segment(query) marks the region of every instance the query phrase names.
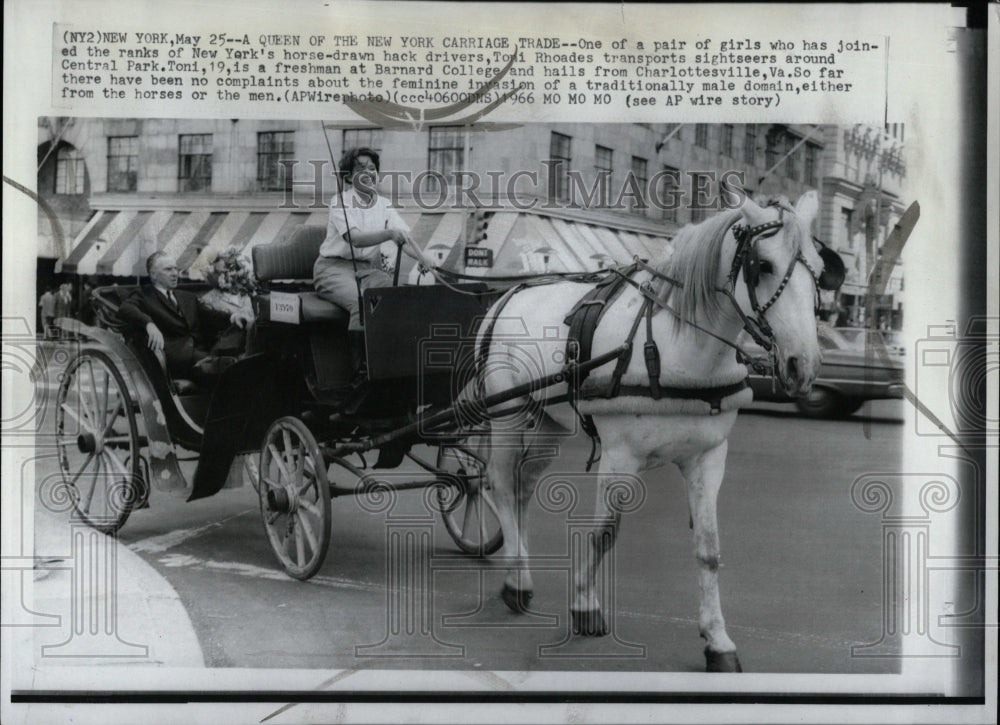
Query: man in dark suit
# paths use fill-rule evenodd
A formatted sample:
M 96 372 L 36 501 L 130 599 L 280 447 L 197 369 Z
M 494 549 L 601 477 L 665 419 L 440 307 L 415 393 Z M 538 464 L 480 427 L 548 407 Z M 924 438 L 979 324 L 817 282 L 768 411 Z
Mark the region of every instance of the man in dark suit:
M 187 377 L 196 364 L 209 357 L 210 353 L 201 347 L 202 341 L 197 297 L 192 293 L 176 289 L 178 282 L 178 272 L 175 260 L 166 252 L 156 252 L 147 259 L 146 265 L 151 285 L 141 287 L 120 306 L 119 315 L 135 333 L 145 335 L 147 346 L 155 353 L 162 352 L 166 359 L 168 372 L 175 377 Z M 242 326 L 246 321 L 239 319 L 239 313 L 234 313 L 232 323 Z

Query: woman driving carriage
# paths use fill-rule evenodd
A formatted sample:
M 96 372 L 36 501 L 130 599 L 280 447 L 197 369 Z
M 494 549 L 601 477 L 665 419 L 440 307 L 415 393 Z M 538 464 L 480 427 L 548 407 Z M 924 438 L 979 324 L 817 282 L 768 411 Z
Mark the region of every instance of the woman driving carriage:
M 347 150 L 341 158 L 339 170 L 342 192 L 334 196 L 330 203 L 327 233 L 314 266 L 314 284 L 318 296 L 343 307 L 350 313 L 349 329 L 351 333 L 352 363 L 355 370 L 363 370 L 363 343 L 359 304 L 361 294 L 368 288 L 392 286 L 392 279 L 383 269 L 383 258 L 395 259 L 395 247 L 401 247 L 410 257 L 417 258 L 407 246 L 410 242 L 410 229 L 386 198 L 377 193 L 380 160 L 379 153 L 364 147 Z

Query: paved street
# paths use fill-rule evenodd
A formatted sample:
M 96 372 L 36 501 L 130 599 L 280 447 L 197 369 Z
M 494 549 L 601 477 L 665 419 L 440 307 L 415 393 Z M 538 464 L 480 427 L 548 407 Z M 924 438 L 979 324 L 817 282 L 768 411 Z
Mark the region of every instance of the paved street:
M 704 664 L 697 628 L 697 587 L 682 479 L 671 466 L 645 475 L 646 502 L 624 519 L 613 562 L 604 566 L 613 584 L 613 636 L 597 639 L 568 637 L 568 534 L 574 518 L 592 511 L 591 486 L 582 485 L 575 508 L 549 514 L 532 502 L 532 553 L 539 558 L 531 615 L 516 616 L 497 597 L 503 574 L 490 560 L 460 555 L 421 491 L 404 491 L 389 512 L 348 496 L 333 500 L 333 530 L 329 553 L 320 573 L 307 583 L 291 580 L 281 572 L 265 537 L 253 487 L 226 490 L 209 499 L 186 504 L 184 495 L 153 492 L 151 508 L 132 513 L 119 539 L 152 566 L 176 592 L 193 623 L 208 667 L 348 668 L 388 667 L 581 670 L 702 671 Z M 895 661 L 851 658 L 851 646 L 877 641 L 881 633 L 881 529 L 878 517 L 858 511 L 851 502 L 850 485 L 862 473 L 895 469 L 900 458 L 902 401 L 873 403 L 870 441 L 865 439 L 860 416 L 844 421 L 813 421 L 798 416 L 791 405 L 759 405 L 740 416 L 730 442 L 728 471 L 718 505 L 724 562 L 720 574 L 724 614 L 746 670 L 760 672 L 893 672 Z M 581 438 L 566 441 L 550 472 L 582 473 L 590 442 Z M 425 571 L 432 586 L 400 575 L 389 543 L 401 536 L 419 542 L 401 572 Z M 54 471 L 54 458 L 40 459 L 37 481 Z M 428 631 L 406 616 L 427 607 Z M 38 398 L 49 406 L 52 396 Z

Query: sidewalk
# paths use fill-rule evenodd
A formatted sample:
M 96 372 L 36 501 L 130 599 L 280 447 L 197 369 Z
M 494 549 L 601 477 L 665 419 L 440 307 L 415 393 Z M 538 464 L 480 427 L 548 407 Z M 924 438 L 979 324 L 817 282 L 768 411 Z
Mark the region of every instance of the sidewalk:
M 59 616 L 58 626 L 35 627 L 33 648 L 35 664 L 41 666 L 150 665 L 164 667 L 205 667 L 196 633 L 176 591 L 148 564 L 124 545 L 79 523 L 71 522 L 68 514 L 55 514 L 36 505 L 35 528 L 35 554 L 38 558 L 34 574 L 34 612 Z

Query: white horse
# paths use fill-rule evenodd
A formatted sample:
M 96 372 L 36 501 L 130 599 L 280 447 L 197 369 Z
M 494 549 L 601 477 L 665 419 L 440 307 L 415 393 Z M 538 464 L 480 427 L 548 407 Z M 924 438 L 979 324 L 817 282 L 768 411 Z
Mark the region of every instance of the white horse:
M 567 391 L 565 383 L 516 402 L 526 410 L 535 409 L 533 426 L 493 425 L 487 471 L 504 537 L 501 555 L 509 566 L 501 596 L 514 611 L 525 611 L 532 595 L 526 511 L 535 483 L 552 459 L 535 455 L 552 442 L 553 424 L 569 429 L 581 415 L 591 414 L 601 441 L 595 521 L 599 522 L 574 576 L 574 591 L 570 606 L 574 634 L 607 634 L 594 581 L 603 556 L 614 544 L 621 512 L 612 489 L 643 471 L 674 462 L 686 480 L 700 588 L 699 626 L 709 671 L 741 671 L 735 645 L 727 634 L 720 604 L 718 573 L 720 552 L 716 503 L 725 468 L 727 441 L 739 408 L 753 398 L 747 387 L 712 403 L 681 394 L 670 397 L 671 390 L 736 387 L 748 372 L 737 360 L 733 344 L 748 318 L 758 327 L 757 336 L 773 344 L 778 378 L 790 394 L 806 393 L 821 364 L 814 313 L 816 291 L 824 261 L 810 240 L 810 224 L 819 204 L 811 191 L 793 208 L 784 200 L 762 208 L 748 198 L 738 210 L 725 212 L 678 232 L 672 255 L 654 261 L 634 279 L 652 283 L 643 290 L 630 284 L 609 306 L 593 336 L 593 359 L 623 344 L 647 299 L 655 298 L 650 330 L 661 357 L 661 399 L 636 393 L 650 382 L 641 349 L 632 354 L 617 397 L 579 398 L 577 412 L 566 402 L 549 405 L 539 414 L 540 401 Z M 477 341 L 482 359 L 482 391 L 489 396 L 561 369 L 568 331 L 563 319 L 592 286 L 574 281 L 522 288 L 490 309 Z M 614 361 L 592 371 L 586 385 L 609 383 Z M 648 321 L 641 320 L 633 348 L 642 347 Z M 740 245 L 733 230 L 742 231 L 746 244 Z

